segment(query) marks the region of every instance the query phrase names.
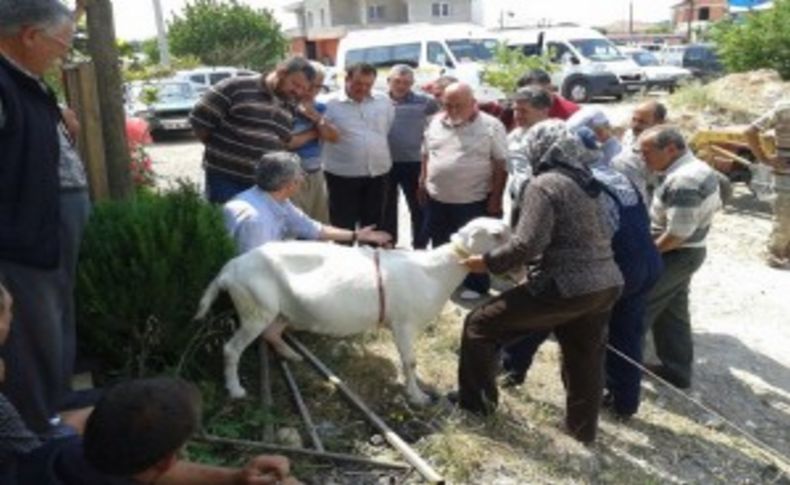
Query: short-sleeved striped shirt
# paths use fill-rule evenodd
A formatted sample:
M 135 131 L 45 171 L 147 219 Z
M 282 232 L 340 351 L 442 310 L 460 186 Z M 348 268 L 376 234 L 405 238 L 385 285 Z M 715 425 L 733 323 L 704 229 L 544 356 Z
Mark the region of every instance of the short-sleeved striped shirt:
M 687 152 L 673 163 L 663 174 L 663 180 L 654 192 L 650 213 L 651 219 L 651 232 L 656 236 L 666 232 L 673 236 L 683 239 L 682 248 L 703 247 L 715 213 L 721 206 L 718 177 L 710 166 L 694 157 L 691 152 Z
M 205 144 L 204 166 L 207 171 L 218 171 L 238 179 L 243 182 L 253 182 L 255 166 L 263 154 L 273 151 L 284 150 L 291 137 L 294 113 L 293 105 L 280 97 L 265 84 L 265 76 L 228 78 L 209 89 L 193 109 L 190 120 L 194 128 L 208 130 L 209 136 Z

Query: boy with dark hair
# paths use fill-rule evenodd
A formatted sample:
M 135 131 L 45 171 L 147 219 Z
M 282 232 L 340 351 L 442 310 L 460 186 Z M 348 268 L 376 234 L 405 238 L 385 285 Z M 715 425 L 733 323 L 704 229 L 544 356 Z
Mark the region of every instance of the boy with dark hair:
M 153 378 L 126 382 L 109 389 L 99 401 L 93 413 L 88 419 L 84 441 L 79 434 L 87 410 L 63 417 L 64 423 L 74 429 L 73 434 L 64 437 L 52 438 L 44 442 L 29 430 L 13 405 L 0 392 L 0 483 L 7 485 L 21 484 L 50 485 L 133 485 L 144 483 L 155 483 L 165 485 L 266 485 L 271 484 L 292 485 L 300 483 L 289 475 L 289 462 L 285 457 L 262 455 L 253 458 L 241 469 L 218 467 L 187 462 L 179 459 L 179 452 L 199 425 L 200 398 L 196 388 L 184 380 L 173 378 Z M 13 300 L 3 285 L 0 273 L 0 346 L 4 341 L 10 328 Z M 0 359 L 0 383 L 3 378 L 3 365 Z
M 517 82 L 517 87 L 520 88 L 528 86 L 535 86 L 546 89 L 550 92 L 552 97 L 552 104 L 549 110 L 549 117 L 564 120 L 568 120 L 574 113 L 580 109 L 578 105 L 554 92 L 549 73 L 542 69 L 531 69 L 521 76 Z

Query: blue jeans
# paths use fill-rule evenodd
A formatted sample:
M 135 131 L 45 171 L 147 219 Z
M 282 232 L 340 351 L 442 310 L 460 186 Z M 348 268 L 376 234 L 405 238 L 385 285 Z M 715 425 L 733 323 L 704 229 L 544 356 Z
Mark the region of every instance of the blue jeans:
M 236 178 L 217 171 L 205 170 L 205 194 L 209 202 L 216 204 L 223 204 L 242 192 L 250 188 L 254 185 L 252 182 L 243 182 Z
M 429 197 L 425 215 L 426 219 L 425 223 L 428 236 L 432 242 L 434 248 L 451 241 L 449 237 L 474 218 L 487 216 L 487 200 L 478 201 L 470 203 L 460 204 L 444 203 Z M 488 293 L 490 287 L 490 279 L 488 274 L 469 274 L 463 282 L 464 287 L 482 294 Z

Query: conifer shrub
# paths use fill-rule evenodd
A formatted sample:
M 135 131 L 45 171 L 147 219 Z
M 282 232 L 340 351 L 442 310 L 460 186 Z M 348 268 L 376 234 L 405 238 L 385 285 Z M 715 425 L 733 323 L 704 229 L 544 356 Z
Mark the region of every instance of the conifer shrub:
M 230 333 L 230 329 L 220 329 L 217 322 L 196 322 L 192 319 L 203 291 L 225 263 L 234 256 L 234 244 L 224 229 L 220 209 L 204 201 L 195 186 L 182 184 L 175 190 L 163 194 L 144 189 L 133 199 L 99 203 L 95 208 L 84 238 L 78 270 L 76 296 L 77 302 L 78 336 L 82 352 L 99 361 L 104 372 L 135 376 L 168 371 L 181 373 L 191 367 L 200 367 L 200 355 Z

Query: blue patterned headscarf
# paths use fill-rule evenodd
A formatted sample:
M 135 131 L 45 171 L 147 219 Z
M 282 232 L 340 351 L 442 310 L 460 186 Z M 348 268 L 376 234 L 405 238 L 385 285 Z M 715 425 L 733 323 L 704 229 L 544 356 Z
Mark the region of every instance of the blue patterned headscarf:
M 559 172 L 575 181 L 590 197 L 597 197 L 601 191 L 600 183 L 594 178 L 588 165 L 600 157 L 600 151 L 587 149 L 577 134 L 569 130 L 563 121 L 555 119 L 550 119 L 538 123 L 529 129 L 525 137 L 525 154 L 530 163 L 534 176 L 549 172 Z

